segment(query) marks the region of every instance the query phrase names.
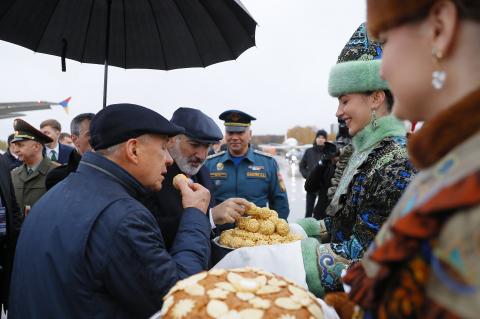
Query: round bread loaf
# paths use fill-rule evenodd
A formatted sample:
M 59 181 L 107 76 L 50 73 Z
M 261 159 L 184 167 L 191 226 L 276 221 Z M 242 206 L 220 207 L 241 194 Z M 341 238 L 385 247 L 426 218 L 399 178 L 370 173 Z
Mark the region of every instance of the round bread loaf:
M 266 319 L 270 318 L 287 319 L 323 319 L 323 312 L 314 295 L 287 279 L 259 269 L 249 268 L 238 268 L 229 270 L 213 269 L 208 272 L 203 272 L 178 282 L 164 298 L 164 302 L 160 314 L 165 319 L 195 318 L 248 319 Z

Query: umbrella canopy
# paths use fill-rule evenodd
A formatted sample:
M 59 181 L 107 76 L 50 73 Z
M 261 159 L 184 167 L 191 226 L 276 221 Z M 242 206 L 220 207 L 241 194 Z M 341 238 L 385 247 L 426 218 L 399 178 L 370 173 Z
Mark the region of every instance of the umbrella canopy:
M 34 51 L 58 56 L 86 63 L 103 64 L 126 68 L 142 68 L 166 70 L 193 67 L 203 67 L 220 62 L 235 59 L 247 49 L 255 45 L 255 33 L 256 23 L 238 0 L 3 0 L 0 3 L 0 39 L 28 48 Z

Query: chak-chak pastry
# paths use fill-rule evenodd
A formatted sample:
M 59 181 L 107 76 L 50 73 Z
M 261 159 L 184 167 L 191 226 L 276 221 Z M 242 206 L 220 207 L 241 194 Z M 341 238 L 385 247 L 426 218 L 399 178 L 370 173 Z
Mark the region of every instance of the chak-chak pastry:
M 275 231 L 275 224 L 268 220 L 265 220 L 260 222 L 260 226 L 258 231 L 262 234 L 267 235 L 272 235 Z
M 289 232 L 290 231 L 288 223 L 284 220 L 282 219 L 280 219 L 276 221 L 275 225 L 276 233 L 277 233 L 282 236 L 286 236 Z
M 289 243 L 301 239 L 301 237 L 291 234 L 287 220 L 279 218 L 277 212 L 266 207 L 261 208 L 253 204 L 245 210 L 249 217 L 242 217 L 237 220 L 235 229 L 225 231 L 220 235 L 219 244 L 232 248 L 247 247 L 270 244 L 274 244 Z

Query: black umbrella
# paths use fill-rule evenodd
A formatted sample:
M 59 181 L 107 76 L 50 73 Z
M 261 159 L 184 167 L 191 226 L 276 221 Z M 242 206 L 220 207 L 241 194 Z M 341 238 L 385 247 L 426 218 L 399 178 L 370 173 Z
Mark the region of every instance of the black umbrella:
M 124 68 L 141 68 L 167 70 L 192 67 L 203 67 L 220 62 L 235 59 L 247 49 L 255 45 L 255 32 L 256 24 L 238 0 L 0 0 L 0 39 L 29 48 L 34 51 L 62 57 L 62 70 L 65 71 L 65 58 L 87 63 L 105 64 L 104 93 L 104 106 L 106 105 L 108 65 Z

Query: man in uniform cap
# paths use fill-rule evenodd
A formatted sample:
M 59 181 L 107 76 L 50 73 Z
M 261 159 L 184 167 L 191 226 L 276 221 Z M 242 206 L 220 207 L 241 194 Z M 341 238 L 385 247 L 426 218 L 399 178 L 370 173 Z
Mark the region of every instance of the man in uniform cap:
M 14 134 L 10 134 L 7 141 L 8 143 L 8 147 L 5 153 L 0 156 L 1 157 L 3 157 L 8 165 L 10 171 L 19 166 L 23 164 L 18 158 L 16 154 L 15 153 L 15 144 L 12 143 L 13 137 L 14 139 Z
M 162 307 L 162 298 L 178 280 L 207 269 L 210 251 L 209 239 L 210 226 L 207 214 L 210 198 L 208 190 L 196 183 L 180 183 L 180 190 L 184 209 L 176 238 L 169 251 L 165 247 L 160 228 L 154 216 L 137 200 L 149 191 L 160 191 L 168 167 L 173 162 L 167 150 L 168 138 L 184 132 L 183 128 L 171 123 L 159 114 L 142 106 L 130 104 L 109 105 L 93 118 L 90 128 L 90 143 L 95 151 L 84 154 L 78 169 L 53 188 L 37 203 L 24 223 L 17 247 L 13 272 L 9 314 L 14 318 L 148 318 Z
M 171 122 L 184 128 L 185 132 L 174 137 L 169 145 L 168 150 L 174 161 L 173 165 L 169 167 L 161 190 L 151 195 L 146 205 L 154 214 L 159 223 L 167 248 L 169 248 L 174 241 L 183 212 L 180 193 L 172 186 L 173 178 L 178 174 L 184 174 L 194 181 L 209 189 L 213 189 L 207 168 L 203 166 L 207 157 L 209 147 L 214 143 L 218 143 L 223 137 L 221 130 L 213 120 L 198 109 L 182 107 L 176 110 L 171 118 Z M 248 202 L 241 198 L 231 198 L 214 207 L 215 203 L 212 197 L 210 205 L 210 220 L 212 228 L 218 225 L 235 222 L 244 212 Z
M 289 208 L 286 190 L 275 159 L 270 155 L 253 149 L 250 145 L 252 134 L 250 127 L 251 123 L 255 118 L 248 114 L 237 110 L 227 110 L 218 117 L 225 122 L 225 138 L 227 146 L 227 150 L 208 157 L 205 165 L 209 170 L 213 185 L 213 196 L 218 204 L 232 197 L 244 198 L 260 207 L 268 206 L 278 212 L 279 217 L 286 219 L 289 213 Z
M 52 142 L 52 139 L 21 119 L 14 119 L 14 126 L 15 133 L 12 142 L 16 147 L 16 153 L 23 164 L 10 172 L 17 202 L 23 215 L 28 213 L 29 208 L 43 196 L 46 191 L 45 182 L 47 174 L 59 164 L 53 162 L 47 157 L 43 155 L 43 150 L 44 144 Z

